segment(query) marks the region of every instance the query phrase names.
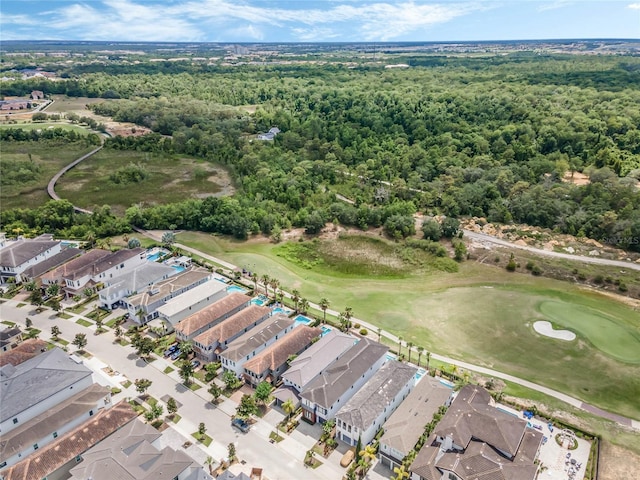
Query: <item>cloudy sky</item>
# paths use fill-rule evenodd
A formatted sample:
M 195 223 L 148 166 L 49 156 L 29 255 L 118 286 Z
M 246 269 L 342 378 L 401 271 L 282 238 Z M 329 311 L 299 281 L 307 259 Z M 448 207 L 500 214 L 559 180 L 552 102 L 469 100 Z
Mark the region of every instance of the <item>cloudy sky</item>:
M 640 0 L 344 0 L 31 0 L 0 0 L 0 40 L 23 39 L 42 40 L 188 41 L 234 42 L 442 41 L 587 38 L 640 38 Z

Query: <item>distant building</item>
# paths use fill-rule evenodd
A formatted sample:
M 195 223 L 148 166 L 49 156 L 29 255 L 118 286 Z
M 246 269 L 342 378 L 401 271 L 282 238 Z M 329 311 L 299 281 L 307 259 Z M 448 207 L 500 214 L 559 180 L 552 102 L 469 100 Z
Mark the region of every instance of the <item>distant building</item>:
M 0 281 L 4 283 L 12 279 L 17 283 L 23 282 L 22 273 L 29 268 L 61 252 L 62 249 L 61 242 L 53 240 L 51 236 L 41 236 L 34 239 L 20 239 L 14 242 L 7 243 L 5 247 L 0 250 Z
M 18 346 L 18 345 L 22 340 L 22 333 L 20 329 L 16 327 L 9 327 L 11 328 L 6 328 L 0 331 L 0 349 L 3 353 L 9 351 Z
M 11 111 L 29 109 L 32 107 L 31 101 L 27 100 L 16 99 L 14 100 L 4 100 L 0 101 L 0 110 L 5 111 Z
M 258 140 L 267 141 L 272 141 L 281 130 L 277 127 L 272 127 L 267 133 L 259 134 L 258 134 L 257 138 Z
M 175 325 L 179 322 L 206 307 L 211 305 L 227 296 L 226 284 L 216 281 L 209 281 L 196 287 L 173 298 L 157 309 L 160 318 L 168 325 Z M 247 304 L 249 299 L 245 296 Z
M 16 366 L 26 361 L 47 351 L 48 343 L 42 340 L 34 338 L 25 340 L 12 349 L 5 352 L 0 352 L 0 367 L 9 364 Z
M 31 92 L 30 97 L 31 99 L 36 100 L 44 99 L 44 94 L 43 92 L 38 90 L 35 90 Z

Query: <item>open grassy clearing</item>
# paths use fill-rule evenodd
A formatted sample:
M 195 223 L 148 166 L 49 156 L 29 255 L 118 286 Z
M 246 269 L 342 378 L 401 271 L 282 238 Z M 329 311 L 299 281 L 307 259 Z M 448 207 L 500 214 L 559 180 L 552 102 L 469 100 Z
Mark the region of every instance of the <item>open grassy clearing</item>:
M 108 100 L 100 98 L 78 97 L 67 97 L 64 95 L 53 95 L 52 98 L 54 101 L 44 112 L 48 114 L 63 113 L 76 113 L 82 116 L 91 116 L 92 112 L 86 108 L 86 105 L 95 103 L 110 102 L 115 100 Z
M 182 201 L 190 197 L 200 197 L 214 195 L 223 191 L 228 175 L 222 167 L 197 159 L 132 151 L 104 149 L 80 164 L 65 175 L 58 184 L 57 191 L 60 196 L 79 206 L 89 209 L 106 204 L 111 205 L 114 212 L 122 213 L 131 205 L 140 203 L 147 204 L 158 204 Z M 141 173 L 146 176 L 138 181 L 115 183 L 110 175 L 132 167 Z
M 64 122 L 37 122 L 35 123 L 29 123 L 7 124 L 6 123 L 0 124 L 0 128 L 6 129 L 9 128 L 19 128 L 25 130 L 42 130 L 56 128 L 60 128 L 66 130 L 71 130 L 82 135 L 87 135 L 92 132 L 86 128 L 81 126 Z
M 0 160 L 3 168 L 13 168 L 32 163 L 36 164 L 37 174 L 28 181 L 17 183 L 13 185 L 3 185 L 0 194 L 0 202 L 3 209 L 16 208 L 35 208 L 45 203 L 50 199 L 46 192 L 46 187 L 49 181 L 62 167 L 95 148 L 78 143 L 71 143 L 61 140 L 49 140 L 34 142 L 3 142 Z
M 461 264 L 459 273 L 435 272 L 428 270 L 414 270 L 410 264 L 403 268 L 402 276 L 394 278 L 365 275 L 331 274 L 330 269 L 307 268 L 278 254 L 283 248 L 264 241 L 238 242 L 205 234 L 188 232 L 178 235 L 179 241 L 258 273 L 278 278 L 285 289 L 298 289 L 304 297 L 316 302 L 324 296 L 330 300 L 332 309 L 341 310 L 348 306 L 352 307 L 355 315 L 429 350 L 499 370 L 546 385 L 604 408 L 631 417 L 640 418 L 640 368 L 638 364 L 626 363 L 598 349 L 587 336 L 589 332 L 576 331 L 578 338 L 573 342 L 565 342 L 537 335 L 532 327 L 533 321 L 547 319 L 539 307 L 546 301 L 560 302 L 570 312 L 603 312 L 611 321 L 640 339 L 640 313 L 625 305 L 595 292 L 559 281 L 523 274 L 509 274 L 502 268 L 468 262 Z M 615 351 L 618 340 L 612 340 L 608 351 Z

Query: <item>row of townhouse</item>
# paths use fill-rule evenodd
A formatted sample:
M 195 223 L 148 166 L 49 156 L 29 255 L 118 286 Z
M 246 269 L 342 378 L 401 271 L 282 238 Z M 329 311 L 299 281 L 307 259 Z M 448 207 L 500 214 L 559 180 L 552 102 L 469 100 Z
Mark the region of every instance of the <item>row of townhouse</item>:
M 11 282 L 20 283 L 32 280 L 24 275 L 25 271 L 39 264 L 60 254 L 63 249 L 62 243 L 54 240 L 51 235 L 42 235 L 34 239 L 19 239 L 15 241 L 7 241 L 5 235 L 1 233 L 2 239 L 0 253 L 0 283 L 6 283 Z

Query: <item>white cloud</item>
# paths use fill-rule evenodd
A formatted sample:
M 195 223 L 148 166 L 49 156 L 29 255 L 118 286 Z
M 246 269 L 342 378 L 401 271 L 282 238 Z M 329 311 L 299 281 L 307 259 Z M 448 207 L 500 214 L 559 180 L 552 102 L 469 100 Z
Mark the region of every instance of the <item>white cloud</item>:
M 640 3 L 633 3 L 628 5 L 627 8 L 633 9 L 640 10 Z
M 254 25 L 249 25 L 227 30 L 225 32 L 229 37 L 231 39 L 235 38 L 244 39 L 249 39 L 253 40 L 260 41 L 264 40 L 264 32 L 259 28 Z
M 292 31 L 297 38 L 301 41 L 306 42 L 323 41 L 327 41 L 334 38 L 341 36 L 330 28 L 292 28 Z
M 547 0 L 540 6 L 536 9 L 540 12 L 544 11 L 553 10 L 569 6 L 576 2 L 573 0 L 557 0 L 549 1 Z

